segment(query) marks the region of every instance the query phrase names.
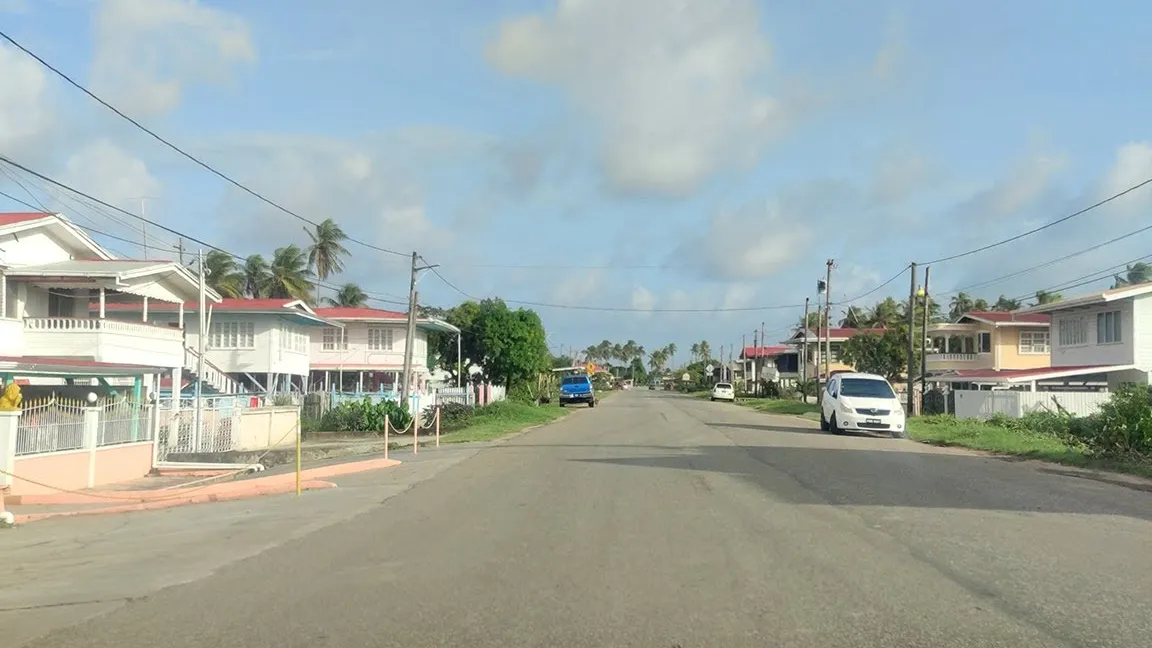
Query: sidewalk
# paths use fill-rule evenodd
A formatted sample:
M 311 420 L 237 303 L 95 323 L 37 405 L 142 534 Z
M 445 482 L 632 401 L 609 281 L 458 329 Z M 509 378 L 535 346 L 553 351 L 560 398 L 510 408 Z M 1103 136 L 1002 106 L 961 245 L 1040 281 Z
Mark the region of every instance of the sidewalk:
M 272 474 L 255 473 L 226 481 L 207 482 L 204 478 L 191 475 L 149 477 L 106 489 L 9 497 L 7 507 L 15 516 L 18 525 L 53 517 L 113 513 L 168 508 L 191 504 L 237 500 L 293 492 L 297 487 L 295 470 Z M 300 491 L 333 488 L 337 485 L 326 479 L 338 476 L 392 467 L 400 464 L 398 460 L 379 458 L 346 461 L 305 469 L 300 472 Z

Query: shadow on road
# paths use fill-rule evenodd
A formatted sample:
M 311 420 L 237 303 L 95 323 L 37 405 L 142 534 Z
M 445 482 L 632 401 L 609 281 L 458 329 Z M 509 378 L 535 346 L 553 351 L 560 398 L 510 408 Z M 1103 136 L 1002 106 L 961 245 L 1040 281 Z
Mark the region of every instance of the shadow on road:
M 1120 486 L 1100 485 L 1086 490 L 1084 480 L 1029 469 L 982 456 L 835 448 L 702 446 L 682 449 L 684 453 L 629 457 L 577 458 L 569 461 L 622 467 L 700 471 L 729 475 L 746 481 L 795 504 L 993 510 L 1038 513 L 1062 513 L 1127 516 L 1152 522 L 1152 502 L 1146 495 Z

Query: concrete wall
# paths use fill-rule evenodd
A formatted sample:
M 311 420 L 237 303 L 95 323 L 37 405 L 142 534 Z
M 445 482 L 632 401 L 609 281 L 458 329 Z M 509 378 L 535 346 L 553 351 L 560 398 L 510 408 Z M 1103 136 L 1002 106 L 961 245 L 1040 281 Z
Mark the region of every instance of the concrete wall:
M 234 449 L 238 451 L 256 450 L 294 446 L 298 432 L 299 434 L 300 411 L 299 407 L 267 407 L 242 410 L 240 416 L 239 434 Z
M 1018 418 L 1029 412 L 1046 410 L 1057 411 L 1056 403 L 1074 415 L 1085 416 L 1096 412 L 1101 404 L 1109 400 L 1112 394 L 1105 392 L 1038 392 L 957 390 L 955 404 L 957 418 L 987 419 L 996 414 Z

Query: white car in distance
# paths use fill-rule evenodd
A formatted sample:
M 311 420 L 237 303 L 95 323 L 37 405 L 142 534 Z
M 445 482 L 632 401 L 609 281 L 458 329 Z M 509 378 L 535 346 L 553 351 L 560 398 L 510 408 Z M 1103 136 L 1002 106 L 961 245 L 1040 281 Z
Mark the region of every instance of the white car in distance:
M 861 430 L 887 432 L 892 437 L 904 437 L 906 422 L 905 412 L 891 385 L 883 376 L 864 373 L 840 373 L 831 378 L 821 396 L 821 415 L 820 426 L 822 430 L 837 433 L 846 430 Z
M 711 395 L 711 401 L 726 400 L 731 402 L 735 402 L 735 391 L 732 383 L 720 382 L 714 385 Z

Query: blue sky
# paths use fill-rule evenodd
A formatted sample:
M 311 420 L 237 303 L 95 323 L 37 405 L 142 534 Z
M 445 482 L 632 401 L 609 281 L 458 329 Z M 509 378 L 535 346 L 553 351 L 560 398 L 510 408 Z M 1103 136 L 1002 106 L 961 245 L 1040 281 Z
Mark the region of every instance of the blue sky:
M 1152 43 L 1141 31 L 1152 10 L 1140 3 L 1038 2 L 758 2 L 754 0 L 370 1 L 189 2 L 182 0 L 0 0 L 0 24 L 6 32 L 109 100 L 231 176 L 311 219 L 336 218 L 353 238 L 405 252 L 416 249 L 467 294 L 605 310 L 537 307 L 557 348 L 632 338 L 651 348 L 708 339 L 712 347 L 736 343 L 763 322 L 777 340 L 798 316 L 801 305 L 830 257 L 837 260 L 832 295 L 838 301 L 869 291 L 913 260 L 929 260 L 1007 237 L 1074 211 L 1152 175 L 1152 148 L 1146 123 L 1152 95 L 1141 88 L 1152 64 Z M 243 255 L 305 240 L 300 225 L 160 147 L 15 51 L 0 47 L 0 148 L 5 155 L 117 205 L 138 210 L 141 195 L 155 220 Z M 1151 188 L 1015 243 L 933 267 L 931 291 L 944 301 L 949 291 L 1023 270 L 1141 227 Z M 1152 234 L 1137 237 L 975 290 L 986 298 L 1027 295 L 1152 252 Z M 406 291 L 405 260 L 351 244 L 354 257 L 344 277 L 386 300 Z M 20 178 L 34 193 L 83 224 L 140 243 L 138 227 Z M 420 282 L 422 302 L 451 306 L 464 297 L 435 277 Z M 907 293 L 906 276 L 863 300 Z M 141 247 L 106 239 L 110 247 L 138 257 Z M 150 245 L 169 246 L 175 237 L 152 230 Z M 27 196 L 2 175 L 0 190 Z

